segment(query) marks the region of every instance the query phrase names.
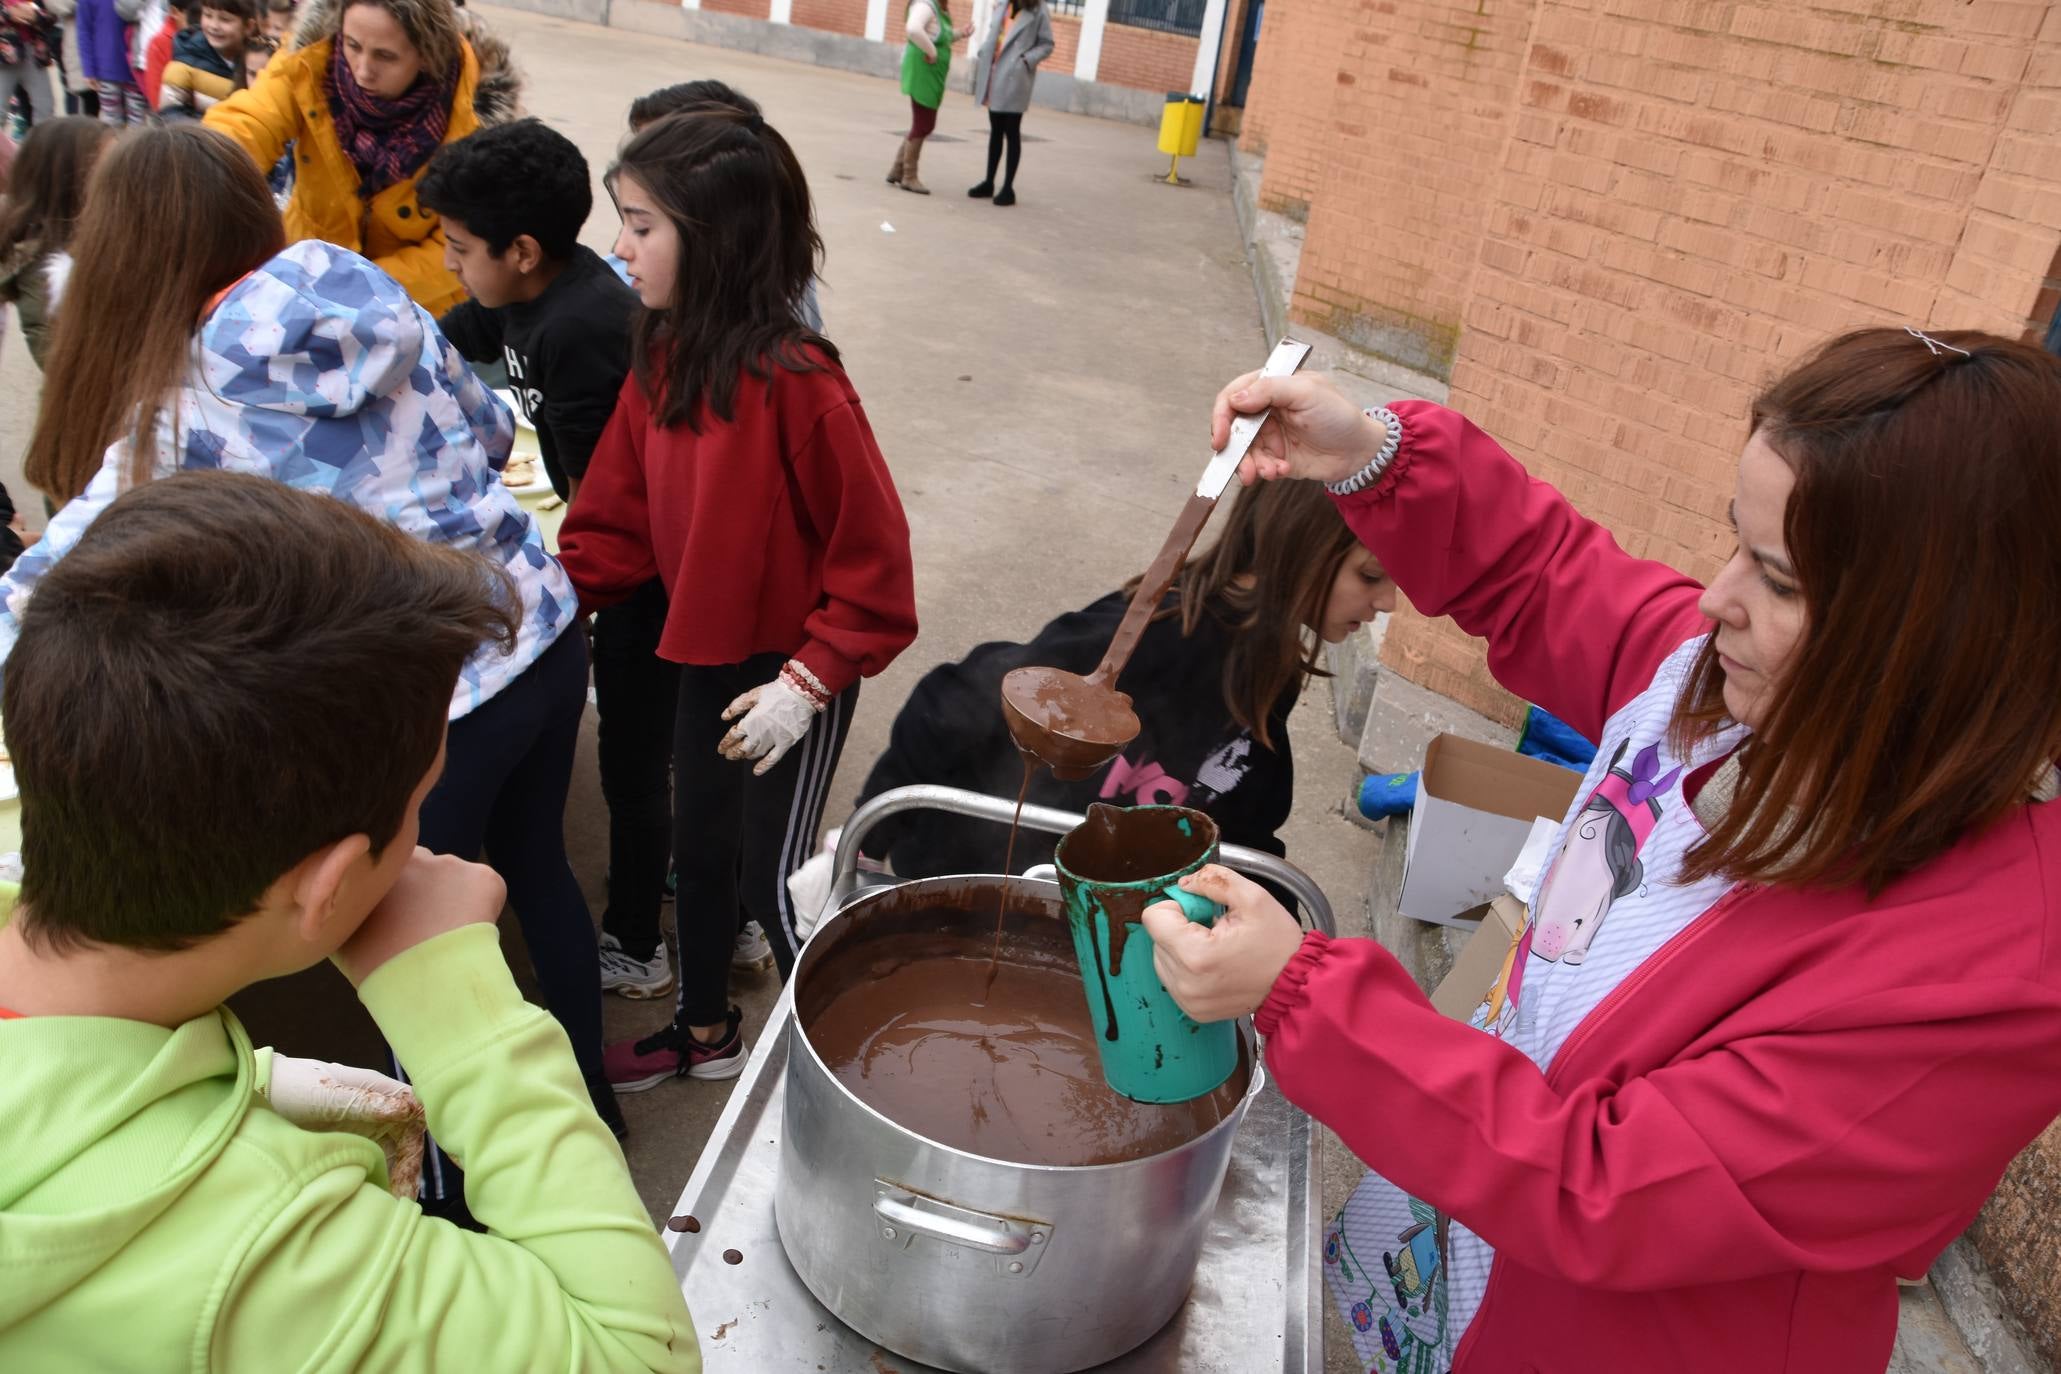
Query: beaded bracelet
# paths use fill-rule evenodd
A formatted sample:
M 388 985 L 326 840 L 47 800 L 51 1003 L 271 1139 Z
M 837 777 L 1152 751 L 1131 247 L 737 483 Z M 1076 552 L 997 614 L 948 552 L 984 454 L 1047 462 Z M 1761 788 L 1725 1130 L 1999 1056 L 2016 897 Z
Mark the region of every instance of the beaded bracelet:
M 789 660 L 783 666 L 779 675 L 819 712 L 830 703 L 831 695 L 825 686 L 803 665 L 796 660 Z
M 1385 471 L 1399 449 L 1402 436 L 1402 422 L 1393 412 L 1385 408 L 1369 409 L 1366 414 L 1382 423 L 1386 430 L 1386 438 L 1379 451 L 1361 470 L 1340 481 L 1326 484 L 1327 490 L 1334 496 L 1346 496 L 1354 494 L 1374 484 Z

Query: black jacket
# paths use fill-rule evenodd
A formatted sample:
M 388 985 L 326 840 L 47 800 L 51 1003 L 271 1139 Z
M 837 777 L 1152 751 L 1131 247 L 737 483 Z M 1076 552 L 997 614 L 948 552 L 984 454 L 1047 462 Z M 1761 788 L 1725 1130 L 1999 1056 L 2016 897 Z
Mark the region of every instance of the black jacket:
M 1201 809 L 1216 821 L 1223 841 L 1284 855 L 1277 833 L 1293 806 L 1293 768 L 1286 723 L 1298 691 L 1293 685 L 1273 708 L 1267 749 L 1234 721 L 1224 702 L 1222 678 L 1231 632 L 1206 614 L 1192 636 L 1182 636 L 1177 615 L 1149 624 L 1117 687 L 1131 695 L 1143 732 L 1120 756 L 1087 780 L 1066 783 L 1039 768 L 1026 801 L 1081 813 L 1096 799 L 1117 804 L 1175 803 Z M 1022 763 L 1002 714 L 999 683 L 1007 672 L 1022 665 L 1052 666 L 1084 674 L 1096 666 L 1128 604 L 1128 595 L 1116 592 L 1048 624 L 1029 645 L 993 641 L 976 647 L 963 661 L 934 668 L 918 683 L 894 724 L 889 745 L 865 783 L 861 800 L 914 783 L 945 784 L 1013 800 L 1023 779 Z M 862 843 L 869 857 L 889 859 L 900 878 L 1002 871 L 1007 826 L 933 812 L 913 812 L 884 820 Z M 1025 830 L 1010 864 L 1014 872 L 1050 859 L 1057 837 Z
M 583 477 L 594 447 L 613 412 L 629 367 L 629 327 L 638 297 L 602 258 L 582 244 L 536 301 L 490 309 L 468 299 L 445 314 L 438 324 L 459 352 L 472 362 L 505 361 L 512 391 L 527 420 L 536 428 L 544 467 L 556 493 L 568 495 L 567 479 Z

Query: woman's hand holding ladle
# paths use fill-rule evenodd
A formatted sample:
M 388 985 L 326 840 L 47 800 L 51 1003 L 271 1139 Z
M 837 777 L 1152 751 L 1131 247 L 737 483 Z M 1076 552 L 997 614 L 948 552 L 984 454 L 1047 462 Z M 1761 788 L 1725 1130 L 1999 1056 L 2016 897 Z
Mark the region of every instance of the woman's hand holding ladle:
M 1253 371 L 1228 384 L 1215 399 L 1212 420 L 1212 447 L 1221 451 L 1228 442 L 1234 417 L 1273 409 L 1239 467 L 1239 481 L 1249 487 L 1254 481 L 1293 478 L 1338 482 L 1361 470 L 1382 448 L 1388 435 L 1382 425 L 1365 414 L 1324 375 L 1301 375 L 1269 378 Z

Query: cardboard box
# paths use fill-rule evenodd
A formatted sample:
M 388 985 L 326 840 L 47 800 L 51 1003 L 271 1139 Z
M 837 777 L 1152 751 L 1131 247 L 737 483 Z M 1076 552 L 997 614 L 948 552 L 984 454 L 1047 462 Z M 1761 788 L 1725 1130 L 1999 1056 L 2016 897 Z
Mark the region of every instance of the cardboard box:
M 1479 910 L 1480 924 L 1448 973 L 1431 995 L 1432 1005 L 1441 1013 L 1456 1020 L 1468 1020 L 1492 987 L 1524 924 L 1525 907 L 1506 893 Z
M 1474 911 L 1503 893 L 1503 877 L 1522 849 L 1535 818 L 1563 818 L 1573 803 L 1583 776 L 1565 768 L 1449 734 L 1435 737 L 1427 748 L 1411 822 L 1398 910 L 1405 916 L 1432 923 L 1472 928 Z

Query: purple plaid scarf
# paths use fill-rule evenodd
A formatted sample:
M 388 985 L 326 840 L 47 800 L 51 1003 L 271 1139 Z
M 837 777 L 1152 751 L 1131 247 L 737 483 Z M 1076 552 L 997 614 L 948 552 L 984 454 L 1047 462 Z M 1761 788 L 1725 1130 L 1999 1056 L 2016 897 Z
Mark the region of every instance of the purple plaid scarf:
M 340 42 L 334 45 L 324 84 L 339 143 L 360 177 L 359 197 L 367 200 L 416 172 L 441 145 L 447 131 L 456 70 L 443 83 L 431 82 L 426 73 L 398 99 L 385 99 L 368 94 L 357 83 L 348 68 Z

